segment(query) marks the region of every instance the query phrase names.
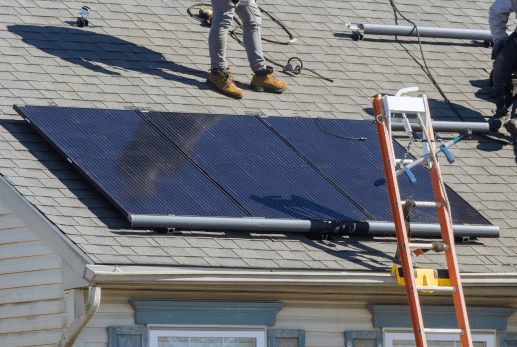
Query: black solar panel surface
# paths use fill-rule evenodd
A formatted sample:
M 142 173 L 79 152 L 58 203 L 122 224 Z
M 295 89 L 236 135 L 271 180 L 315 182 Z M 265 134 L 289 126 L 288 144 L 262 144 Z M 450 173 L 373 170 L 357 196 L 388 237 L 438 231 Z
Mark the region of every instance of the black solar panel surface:
M 241 209 L 171 144 L 150 125 L 135 111 L 39 107 L 18 107 L 44 137 L 57 147 L 65 156 L 71 159 L 88 179 L 93 183 L 120 209 L 127 214 L 167 214 L 213 216 L 248 216 Z
M 379 179 L 384 178 L 384 174 L 376 129 L 373 122 L 345 120 L 313 119 L 274 117 L 262 119 L 267 123 L 344 191 L 378 220 L 383 221 L 388 221 L 392 220 L 387 189 L 386 185 L 375 187 L 374 182 Z M 402 198 L 420 201 L 434 201 L 433 192 L 428 170 L 422 166 L 417 166 L 412 171 L 417 179 L 416 185 L 411 185 L 406 176 L 399 176 L 399 185 Z M 451 206 L 454 223 L 475 224 L 490 224 L 487 220 L 451 189 L 447 186 L 447 191 Z M 414 208 L 411 214 L 411 222 L 438 222 L 437 215 L 435 209 L 423 208 Z M 405 150 L 402 146 L 395 142 L 394 147 L 397 158 L 402 158 Z M 354 138 L 364 137 L 368 140 L 360 141 L 346 138 Z
M 144 113 L 151 122 L 213 178 L 255 217 L 348 220 L 368 220 L 369 218 L 298 155 L 256 117 L 196 114 L 152 113 Z
M 165 214 L 208 216 L 287 218 L 345 220 L 368 220 L 369 216 L 382 221 L 392 220 L 386 185 L 375 187 L 373 183 L 384 176 L 375 126 L 370 122 L 361 121 L 272 117 L 261 119 L 250 116 L 162 113 L 140 113 L 133 111 L 85 109 L 25 106 L 18 108 L 20 113 L 30 120 L 33 126 L 65 156 L 70 159 L 85 176 L 125 214 Z M 399 179 L 402 197 L 423 201 L 433 201 L 431 184 L 427 170 L 421 166 L 413 169 L 418 183 L 412 186 L 404 176 Z M 447 187 L 455 224 L 490 224 L 485 219 L 451 189 Z M 412 211 L 412 222 L 437 222 L 435 210 L 417 208 Z M 395 151 L 399 159 L 404 152 L 404 148 L 395 142 Z M 349 138 L 367 137 L 364 142 Z

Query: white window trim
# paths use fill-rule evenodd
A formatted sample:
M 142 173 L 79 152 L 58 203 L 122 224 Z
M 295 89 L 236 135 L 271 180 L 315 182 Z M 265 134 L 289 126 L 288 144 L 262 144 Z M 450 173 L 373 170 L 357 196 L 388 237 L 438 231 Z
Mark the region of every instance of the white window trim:
M 253 337 L 257 339 L 257 347 L 266 347 L 266 332 L 267 328 L 264 326 L 232 326 L 210 325 L 205 326 L 180 325 L 175 325 L 149 324 L 149 335 L 150 347 L 158 347 L 158 336 L 168 336 L 172 337 L 177 336 L 204 337 Z
M 384 338 L 384 347 L 393 347 L 393 340 L 415 340 L 414 335 L 412 329 L 407 329 L 407 331 L 408 332 L 402 331 L 406 329 L 394 328 L 383 328 Z M 473 342 L 474 341 L 486 342 L 486 347 L 495 347 L 496 330 L 486 330 L 480 331 L 472 330 L 471 333 Z M 426 334 L 427 340 L 446 341 L 460 341 L 460 335 L 431 334 Z

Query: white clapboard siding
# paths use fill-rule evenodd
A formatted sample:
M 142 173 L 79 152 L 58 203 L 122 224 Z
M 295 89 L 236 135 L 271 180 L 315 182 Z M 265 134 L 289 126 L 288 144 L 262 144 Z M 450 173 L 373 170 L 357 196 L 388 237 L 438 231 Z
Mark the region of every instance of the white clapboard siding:
M 61 313 L 65 312 L 66 308 L 66 301 L 63 299 L 59 300 L 39 301 L 24 303 L 20 303 L 0 305 L 0 319 L 7 318 L 27 317 L 54 314 Z
M 106 347 L 108 342 L 108 334 L 107 327 L 103 328 L 90 328 L 86 327 L 81 333 L 80 338 L 87 343 L 91 343 L 104 344 L 104 347 Z M 113 322 L 110 326 L 118 326 L 117 322 Z
M 61 284 L 62 282 L 61 269 L 54 269 L 52 270 L 43 270 L 25 273 L 17 273 L 4 275 L 0 275 L 0 289 L 28 287 L 51 284 Z
M 15 289 L 0 290 L 0 305 L 13 303 L 20 302 L 29 302 L 43 300 L 62 299 L 63 297 L 62 284 L 53 284 L 51 285 L 46 285 L 35 287 L 31 287 Z
M 47 246 L 41 241 L 35 241 L 31 242 L 14 243 L 4 244 L 0 244 L 0 259 L 4 259 L 35 256 L 52 254 L 54 253 L 51 248 Z
M 4 230 L 13 229 L 24 227 L 26 226 L 20 218 L 14 214 L 9 214 L 5 215 L 1 215 L 0 217 L 2 222 L 0 226 L 0 230 Z
M 45 241 L 41 239 L 27 227 L 20 217 L 11 213 L 2 215 L 1 211 L 7 210 L 0 200 L 0 343 L 0 347 L 56 346 L 68 323 L 67 307 L 62 284 L 62 260 Z
M 39 241 L 40 239 L 26 227 L 19 228 L 13 229 L 4 229 L 7 225 L 3 225 L 4 221 L 4 217 L 0 216 L 0 244 L 5 244 L 25 242 L 34 241 Z
M 55 254 L 51 254 L 53 255 L 48 255 L 32 257 L 16 258 L 6 259 L 0 260 L 0 274 L 6 274 L 22 272 L 26 272 L 42 270 L 49 269 L 61 269 L 61 258 Z
M 55 315 L 35 316 L 27 317 L 23 317 L 8 319 L 2 319 L 0 326 L 0 334 L 5 334 L 19 332 L 29 332 L 45 330 L 64 329 L 67 327 L 67 316 L 62 314 Z
M 49 331 L 35 332 L 14 334 L 0 335 L 0 346 L 5 347 L 17 347 L 51 345 L 56 346 L 63 333 L 62 331 L 55 330 L 53 331 Z
M 505 332 L 517 333 L 517 313 L 516 311 L 513 315 L 508 318 L 507 323 L 507 329 Z

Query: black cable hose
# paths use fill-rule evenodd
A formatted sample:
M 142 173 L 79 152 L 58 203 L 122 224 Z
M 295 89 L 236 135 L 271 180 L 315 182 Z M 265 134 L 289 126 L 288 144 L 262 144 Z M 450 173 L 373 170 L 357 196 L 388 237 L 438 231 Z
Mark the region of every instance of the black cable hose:
M 462 116 L 443 91 L 440 86 L 434 78 L 427 64 L 419 34 L 418 27 L 415 23 L 403 15 L 397 7 L 393 0 L 389 0 L 392 7 L 394 11 L 396 23 L 398 26 L 397 17 L 397 13 L 405 20 L 413 25 L 417 35 L 419 46 L 420 51 L 422 59 L 424 66 L 417 62 L 438 91 L 460 120 L 465 121 L 467 120 Z M 477 134 L 480 136 L 488 140 L 493 141 L 499 143 L 503 145 L 510 145 L 511 143 L 507 141 L 493 138 L 489 137 L 484 134 Z
M 282 28 L 286 32 L 290 39 L 290 42 L 284 42 L 262 38 L 261 39 L 268 42 L 273 43 L 285 45 L 289 45 L 293 43 L 296 39 L 295 37 L 283 23 L 282 21 L 277 18 L 268 11 L 264 10 L 263 8 L 259 7 L 260 11 L 268 16 L 271 20 Z M 237 41 L 240 45 L 244 47 L 244 43 L 238 36 L 236 31 L 242 28 L 242 24 L 234 15 L 234 20 L 237 25 L 237 27 L 229 32 L 230 36 Z M 203 3 L 196 3 L 188 8 L 187 11 L 190 16 L 203 23 L 207 22 L 198 16 L 192 13 L 192 8 L 199 6 L 211 7 L 211 4 Z M 334 80 L 325 77 L 320 74 L 316 71 L 308 68 L 303 68 L 306 70 L 327 81 L 334 82 Z M 263 58 L 270 63 L 283 69 L 285 66 L 273 60 L 266 57 Z M 299 58 L 293 57 L 300 60 L 301 65 L 299 71 L 301 72 L 303 64 Z M 293 59 L 292 57 L 288 63 Z

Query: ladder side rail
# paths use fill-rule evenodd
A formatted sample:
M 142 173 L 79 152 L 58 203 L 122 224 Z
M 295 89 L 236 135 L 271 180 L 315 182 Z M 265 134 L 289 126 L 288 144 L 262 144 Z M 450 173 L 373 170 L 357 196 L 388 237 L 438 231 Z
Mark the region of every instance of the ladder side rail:
M 417 347 L 427 347 L 419 297 L 415 282 L 415 279 L 411 257 L 411 251 L 408 245 L 409 244 L 403 216 L 402 206 L 395 167 L 395 162 L 391 139 L 387 122 L 383 107 L 383 100 L 381 95 L 372 99 L 374 111 L 375 120 L 386 180 L 392 213 L 396 231 L 398 248 L 400 252 L 400 257 L 404 274 L 405 286 L 408 299 L 413 329 Z
M 437 208 L 438 217 L 441 228 L 442 238 L 445 244 L 449 245 L 445 252 L 451 285 L 457 288 L 453 295 L 453 299 L 459 328 L 464 330 L 464 333 L 459 336 L 463 347 L 471 347 L 473 346 L 469 323 L 459 270 L 455 248 L 453 232 L 448 210 L 444 200 L 444 194 L 439 179 L 441 175 L 439 163 L 435 162 L 430 172 L 431 179 L 435 201 L 441 202 L 441 206 Z M 434 141 L 434 132 L 433 132 L 427 97 L 424 96 L 427 111 L 425 116 L 426 118 L 427 136 Z M 431 151 L 435 150 L 436 146 L 435 142 L 431 142 Z

